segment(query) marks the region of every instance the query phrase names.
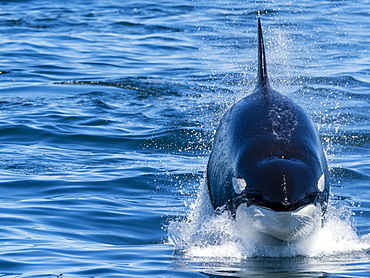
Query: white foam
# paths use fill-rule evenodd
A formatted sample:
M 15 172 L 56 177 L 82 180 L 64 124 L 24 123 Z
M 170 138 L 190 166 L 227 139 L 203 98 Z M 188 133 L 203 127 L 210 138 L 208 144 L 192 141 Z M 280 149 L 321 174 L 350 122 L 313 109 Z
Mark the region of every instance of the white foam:
M 204 184 L 195 202 L 191 205 L 188 217 L 184 220 L 171 222 L 168 227 L 168 231 L 169 239 L 177 249 L 182 251 L 187 256 L 193 257 L 214 258 L 224 258 L 243 259 L 253 257 L 291 257 L 296 256 L 319 257 L 336 255 L 341 254 L 349 254 L 355 252 L 370 250 L 370 235 L 366 235 L 361 238 L 357 235 L 351 222 L 350 209 L 343 204 L 330 204 L 326 215 L 326 219 L 322 228 L 317 231 L 313 236 L 305 241 L 295 244 L 289 244 L 282 246 L 276 246 L 262 245 L 255 242 L 247 237 L 241 237 L 236 228 L 235 222 L 226 211 L 221 214 L 214 213 L 210 203 L 207 190 Z

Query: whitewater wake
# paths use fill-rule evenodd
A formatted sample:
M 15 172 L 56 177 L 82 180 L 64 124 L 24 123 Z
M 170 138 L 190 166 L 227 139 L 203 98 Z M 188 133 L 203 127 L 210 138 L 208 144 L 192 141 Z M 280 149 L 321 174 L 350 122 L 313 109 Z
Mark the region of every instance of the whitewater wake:
M 241 260 L 253 257 L 293 257 L 297 256 L 316 257 L 330 256 L 370 250 L 370 235 L 359 237 L 356 232 L 351 217 L 352 213 L 347 205 L 339 203 L 329 203 L 323 227 L 307 240 L 296 244 L 289 244 L 282 246 L 261 245 L 249 238 L 240 234 L 235 225 L 235 222 L 227 211 L 220 214 L 214 212 L 209 199 L 207 187 L 203 181 L 197 199 L 190 205 L 189 214 L 186 218 L 182 220 L 172 221 L 168 226 L 168 235 L 170 243 L 174 245 L 176 249 L 182 252 L 185 256 L 210 258 L 210 257 L 239 259 Z

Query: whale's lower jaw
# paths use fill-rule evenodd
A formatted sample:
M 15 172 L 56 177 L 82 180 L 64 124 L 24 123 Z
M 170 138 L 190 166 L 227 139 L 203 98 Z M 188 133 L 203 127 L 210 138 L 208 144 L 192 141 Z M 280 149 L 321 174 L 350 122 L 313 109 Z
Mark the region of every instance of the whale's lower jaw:
M 244 202 L 237 208 L 235 218 L 236 222 L 236 226 L 240 233 L 247 236 L 260 243 L 271 245 L 277 245 L 289 243 L 297 243 L 307 239 L 320 229 L 322 221 L 322 209 L 320 204 L 310 204 L 290 212 L 279 212 L 253 205 L 248 207 Z

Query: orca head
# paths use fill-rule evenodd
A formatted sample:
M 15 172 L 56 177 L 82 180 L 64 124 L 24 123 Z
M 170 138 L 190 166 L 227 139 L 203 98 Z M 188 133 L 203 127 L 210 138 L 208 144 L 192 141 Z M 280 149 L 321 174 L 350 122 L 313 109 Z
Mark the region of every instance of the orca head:
M 244 179 L 240 176 L 233 178 L 233 187 L 237 197 L 229 201 L 227 205 L 229 209 L 234 216 L 236 221 L 236 226 L 240 232 L 260 243 L 273 245 L 277 245 L 300 242 L 308 238 L 321 227 L 322 221 L 322 215 L 325 208 L 325 198 L 327 194 L 325 191 L 325 174 L 313 173 L 308 171 L 307 167 L 302 161 L 292 161 L 282 158 L 280 159 L 265 161 Z
M 308 238 L 321 226 L 323 213 L 325 209 L 327 197 L 327 178 L 319 165 L 308 163 L 304 160 L 289 158 L 282 155 L 278 157 L 264 159 L 252 167 L 244 167 L 243 160 L 239 165 L 236 176 L 232 180 L 233 187 L 236 197 L 227 202 L 227 208 L 235 218 L 237 227 L 241 233 L 245 234 L 259 242 L 266 244 L 279 244 L 289 242 L 298 242 Z

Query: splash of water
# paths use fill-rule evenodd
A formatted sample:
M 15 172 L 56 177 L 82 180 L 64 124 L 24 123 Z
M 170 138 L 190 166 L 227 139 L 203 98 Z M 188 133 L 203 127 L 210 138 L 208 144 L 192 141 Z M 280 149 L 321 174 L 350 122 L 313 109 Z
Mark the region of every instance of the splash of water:
M 256 257 L 292 257 L 296 256 L 315 257 L 322 257 L 370 250 L 370 234 L 361 238 L 357 235 L 351 221 L 351 213 L 348 207 L 343 204 L 329 204 L 328 209 L 323 227 L 308 239 L 297 244 L 290 244 L 282 246 L 270 246 L 258 244 L 251 239 L 240 234 L 228 212 L 217 214 L 212 209 L 205 184 L 203 183 L 197 198 L 194 203 L 190 205 L 190 211 L 188 217 L 184 220 L 171 222 L 168 227 L 169 241 L 179 250 L 189 257 L 218 258 L 230 258 L 242 260 L 247 258 Z

